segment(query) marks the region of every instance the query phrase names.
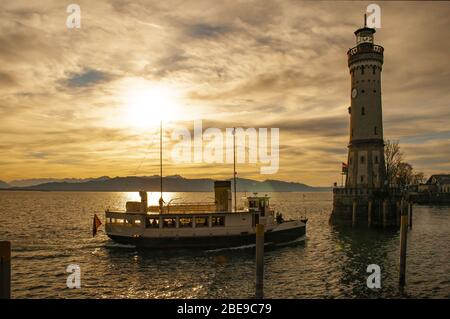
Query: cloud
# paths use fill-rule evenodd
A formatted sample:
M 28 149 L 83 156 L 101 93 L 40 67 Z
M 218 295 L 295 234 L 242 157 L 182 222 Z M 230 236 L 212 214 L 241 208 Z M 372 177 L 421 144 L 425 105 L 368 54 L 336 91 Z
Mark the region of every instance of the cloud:
M 112 76 L 104 72 L 92 69 L 86 69 L 79 73 L 73 73 L 69 75 L 67 79 L 64 80 L 65 84 L 69 87 L 86 87 L 91 86 L 108 81 L 112 78 Z
M 187 27 L 186 30 L 188 35 L 195 38 L 215 38 L 228 33 L 232 32 L 233 30 L 230 26 L 224 25 L 211 25 L 203 23 L 198 23 L 200 24 L 194 24 Z
M 128 106 L 122 95 L 132 88 L 128 78 L 172 86 L 182 98 L 180 113 L 190 119 L 204 119 L 204 127 L 280 127 L 281 160 L 279 173 L 274 178 L 294 180 L 316 185 L 329 185 L 340 178 L 340 162 L 346 159 L 349 120 L 347 111 L 350 88 L 346 51 L 355 44 L 353 31 L 360 26 L 367 2 L 253 1 L 214 2 L 203 0 L 191 2 L 167 1 L 79 1 L 82 12 L 82 29 L 72 30 L 65 27 L 66 5 L 58 1 L 44 0 L 36 4 L 25 1 L 1 2 L 0 7 L 0 158 L 3 180 L 41 176 L 74 177 L 129 174 L 144 155 L 154 132 L 142 132 L 131 126 L 123 115 Z M 382 28 L 376 32 L 375 41 L 385 47 L 382 85 L 385 138 L 400 139 L 407 160 L 427 174 L 448 170 L 448 139 L 450 66 L 448 62 L 450 42 L 444 40 L 450 31 L 450 6 L 444 2 L 426 2 L 398 3 L 382 2 Z M 211 173 L 220 178 L 229 176 L 229 167 L 204 165 L 176 166 L 167 162 L 167 172 L 196 177 Z M 151 174 L 157 172 L 157 149 L 150 147 L 148 162 L 142 166 Z M 241 177 L 261 178 L 258 167 L 248 165 L 240 168 Z

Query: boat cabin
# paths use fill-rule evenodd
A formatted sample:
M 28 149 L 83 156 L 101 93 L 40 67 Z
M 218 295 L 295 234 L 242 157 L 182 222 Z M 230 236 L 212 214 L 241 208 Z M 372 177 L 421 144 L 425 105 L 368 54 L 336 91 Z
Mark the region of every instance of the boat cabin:
M 162 236 L 203 235 L 209 235 L 213 233 L 229 234 L 230 232 L 244 234 L 253 232 L 257 224 L 265 224 L 267 229 L 276 224 L 273 210 L 270 209 L 268 195 L 260 196 L 255 195 L 246 198 L 247 209 L 233 211 L 231 203 L 231 183 L 227 181 L 215 182 L 215 202 L 171 204 L 160 206 L 148 206 L 146 192 L 140 192 L 142 202 L 126 202 L 126 211 L 106 211 L 106 229 L 111 233 L 133 233 L 137 236 L 150 232 L 157 231 Z

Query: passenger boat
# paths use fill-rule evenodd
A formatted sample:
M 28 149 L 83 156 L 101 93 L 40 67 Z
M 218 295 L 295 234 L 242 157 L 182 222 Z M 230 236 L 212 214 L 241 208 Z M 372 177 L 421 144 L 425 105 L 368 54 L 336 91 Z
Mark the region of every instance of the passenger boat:
M 305 235 L 306 229 L 306 221 L 296 220 L 285 221 L 280 214 L 275 215 L 269 204 L 270 197 L 253 195 L 246 198 L 247 209 L 236 210 L 236 182 L 235 155 L 234 159 L 234 210 L 232 205 L 231 181 L 214 181 L 215 202 L 193 203 L 165 204 L 163 199 L 162 158 L 162 123 L 161 121 L 160 134 L 160 189 L 161 195 L 158 206 L 148 206 L 147 195 L 146 191 L 140 191 L 141 202 L 126 202 L 126 211 L 114 211 L 106 210 L 105 215 L 106 219 L 105 228 L 106 234 L 113 240 L 119 243 L 130 244 L 140 247 L 160 249 L 171 248 L 200 248 L 213 249 L 255 245 L 256 237 L 256 224 L 264 224 L 265 244 L 275 244 L 295 241 Z
M 141 202 L 126 202 L 126 211 L 105 211 L 106 222 L 105 226 L 106 234 L 113 240 L 119 243 L 135 245 L 135 246 L 159 249 L 170 248 L 190 248 L 213 249 L 255 245 L 255 231 L 257 224 L 265 225 L 265 244 L 279 244 L 303 239 L 306 231 L 306 224 L 300 220 L 284 220 L 280 214 L 276 215 L 270 207 L 270 197 L 253 195 L 246 198 L 247 208 L 242 210 L 232 211 L 231 181 L 216 181 L 214 185 L 215 193 L 215 201 L 210 203 L 190 203 L 147 206 L 147 192 L 140 191 Z

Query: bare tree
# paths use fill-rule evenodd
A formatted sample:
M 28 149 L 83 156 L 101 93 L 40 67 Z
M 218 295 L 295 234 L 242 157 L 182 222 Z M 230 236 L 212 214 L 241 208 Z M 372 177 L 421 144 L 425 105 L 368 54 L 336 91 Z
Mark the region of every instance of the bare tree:
M 397 186 L 404 187 L 408 185 L 416 185 L 425 182 L 425 176 L 423 172 L 417 172 L 413 169 L 412 165 L 406 162 L 403 162 L 403 154 L 400 150 L 400 146 L 398 140 L 385 140 L 385 156 L 386 174 L 387 180 L 390 186 Z
M 404 162 L 400 162 L 397 168 L 397 173 L 395 177 L 395 183 L 397 186 L 404 187 L 413 183 L 413 176 L 414 178 L 413 168 L 411 164 Z
M 400 164 L 401 164 L 403 159 L 403 155 L 400 151 L 399 140 L 385 140 L 385 154 L 386 176 L 389 186 L 396 184 L 396 179 L 399 169 Z

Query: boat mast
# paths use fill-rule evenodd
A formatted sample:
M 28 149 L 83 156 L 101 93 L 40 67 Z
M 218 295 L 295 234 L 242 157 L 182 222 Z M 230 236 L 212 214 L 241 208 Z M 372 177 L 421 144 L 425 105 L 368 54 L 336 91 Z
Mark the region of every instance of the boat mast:
M 235 213 L 237 210 L 237 206 L 236 201 L 237 203 L 236 190 L 236 173 L 237 175 L 236 168 L 236 135 L 235 137 L 236 132 L 236 128 L 234 126 L 233 131 L 233 170 L 234 188 L 234 209 Z
M 162 167 L 162 119 L 160 122 L 160 197 L 159 201 L 160 213 L 162 213 L 163 207 L 163 186 Z

